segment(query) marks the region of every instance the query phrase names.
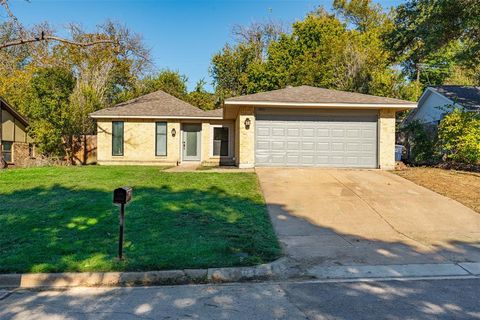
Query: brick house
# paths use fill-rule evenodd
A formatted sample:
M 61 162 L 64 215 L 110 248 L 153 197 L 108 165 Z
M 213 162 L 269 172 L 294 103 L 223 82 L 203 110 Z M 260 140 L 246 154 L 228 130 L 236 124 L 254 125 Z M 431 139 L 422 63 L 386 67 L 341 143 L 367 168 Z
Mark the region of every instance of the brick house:
M 102 164 L 129 164 L 174 165 L 186 162 L 198 162 L 205 165 L 218 164 L 234 164 L 241 168 L 250 168 L 258 166 L 288 166 L 347 167 L 392 169 L 395 165 L 395 112 L 415 108 L 417 103 L 397 99 L 305 86 L 300 86 L 230 98 L 225 101 L 222 109 L 203 111 L 162 91 L 158 91 L 90 114 L 97 122 L 97 163 Z
M 28 120 L 20 114 L 3 99 L 0 96 L 0 146 L 2 157 L 2 167 L 11 166 L 15 166 L 20 167 L 28 165 L 32 160 L 34 156 L 34 147 L 33 142 L 28 135 L 26 129 L 28 126 Z

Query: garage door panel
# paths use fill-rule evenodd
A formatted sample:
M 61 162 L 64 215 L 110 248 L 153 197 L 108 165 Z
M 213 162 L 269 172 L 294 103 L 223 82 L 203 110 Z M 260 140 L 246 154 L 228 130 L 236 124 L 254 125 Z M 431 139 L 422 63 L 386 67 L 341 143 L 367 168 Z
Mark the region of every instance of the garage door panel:
M 300 135 L 300 129 L 298 128 L 287 128 L 287 136 L 290 137 L 299 137 Z
M 345 135 L 345 130 L 343 129 L 337 128 L 333 128 L 331 131 L 331 136 L 334 137 L 344 137 Z
M 300 156 L 296 154 L 287 154 L 287 163 L 290 164 L 295 164 L 295 165 L 299 163 L 300 161 Z
M 315 136 L 315 132 L 314 128 L 303 128 L 301 132 L 302 132 L 302 137 L 313 137 Z
M 301 142 L 299 141 L 287 141 L 287 149 L 290 151 L 296 151 L 301 149 Z
M 270 128 L 268 127 L 264 127 L 258 126 L 256 130 L 256 132 L 257 136 L 262 137 L 269 137 L 270 135 Z
M 313 154 L 307 155 L 309 154 L 304 154 L 302 155 L 301 156 L 301 160 L 300 164 L 305 165 L 311 165 L 315 164 L 315 155 Z
M 323 165 L 325 166 L 329 164 L 329 156 L 327 155 L 318 155 L 317 158 L 317 164 L 319 165 Z
M 270 148 L 270 142 L 268 141 L 257 141 L 256 147 L 258 152 L 263 151 L 268 151 Z
M 375 140 L 377 135 L 375 130 L 371 128 L 366 128 L 362 129 L 362 138 L 370 139 Z
M 330 135 L 330 130 L 327 128 L 320 128 L 318 129 L 317 130 L 317 137 L 329 137 Z
M 279 127 L 275 127 L 274 129 L 273 127 L 271 131 L 272 135 L 273 136 L 281 137 L 285 136 L 285 132 L 286 128 Z
M 286 142 L 282 141 L 272 141 L 271 146 L 271 150 L 277 151 L 281 150 L 285 150 L 285 146 Z
M 347 129 L 346 132 L 346 137 L 351 138 L 357 138 L 361 137 L 362 131 L 361 129 Z
M 318 142 L 317 145 L 317 149 L 315 149 L 319 152 L 324 151 L 329 151 L 330 149 L 330 143 L 328 142 Z
M 300 115 L 295 116 L 287 115 L 257 114 L 256 129 L 256 165 L 261 166 L 314 166 L 337 167 L 377 167 L 377 116 L 371 112 L 362 113 L 358 111 L 352 116 L 345 112 L 335 115 L 330 111 L 328 116 L 311 114 L 310 116 Z

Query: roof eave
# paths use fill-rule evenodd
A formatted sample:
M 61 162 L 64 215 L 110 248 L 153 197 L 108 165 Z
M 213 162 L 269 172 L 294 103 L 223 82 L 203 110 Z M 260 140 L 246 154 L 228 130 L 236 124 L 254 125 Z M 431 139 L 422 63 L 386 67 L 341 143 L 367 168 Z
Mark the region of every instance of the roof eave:
M 90 117 L 94 119 L 200 119 L 198 120 L 205 119 L 207 120 L 212 119 L 216 120 L 220 119 L 224 119 L 223 118 L 222 116 L 145 116 L 137 115 L 139 116 L 125 115 L 101 115 L 89 114 Z
M 384 108 L 399 109 L 399 110 L 414 109 L 418 106 L 416 103 L 393 104 L 391 103 L 322 103 L 300 102 L 288 102 L 256 101 L 243 101 L 239 100 L 229 101 L 228 100 L 224 102 L 225 105 L 236 106 L 242 106 L 246 105 L 250 106 L 273 107 L 279 106 L 280 107 L 307 107 L 336 108 L 340 107 L 349 108 L 380 109 Z

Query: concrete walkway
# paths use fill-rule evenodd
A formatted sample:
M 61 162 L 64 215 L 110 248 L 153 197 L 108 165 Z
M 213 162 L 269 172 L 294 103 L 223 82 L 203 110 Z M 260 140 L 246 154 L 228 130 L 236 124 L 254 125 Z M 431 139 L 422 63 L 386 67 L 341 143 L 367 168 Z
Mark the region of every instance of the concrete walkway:
M 285 168 L 256 168 L 273 224 L 288 257 L 301 265 L 305 270 L 313 272 L 316 268 L 326 266 L 354 266 L 428 264 L 454 264 L 460 262 L 480 262 L 480 215 L 459 203 L 390 173 L 377 170 L 340 170 Z
M 196 285 L 165 287 L 127 288 L 76 288 L 58 291 L 0 291 L 0 319 L 58 320 L 69 319 L 113 319 L 117 320 L 144 319 L 338 319 L 480 319 L 480 305 L 477 300 L 480 295 L 480 279 L 444 279 L 438 280 L 404 281 L 362 281 L 329 283 L 307 282 L 257 283 L 243 283 L 227 285 Z
M 202 167 L 200 162 L 186 162 L 176 166 L 174 166 L 165 170 L 165 172 L 204 172 L 214 173 L 212 172 L 221 173 L 240 173 L 244 172 L 253 173 L 255 169 L 240 169 L 234 166 L 222 166 Z

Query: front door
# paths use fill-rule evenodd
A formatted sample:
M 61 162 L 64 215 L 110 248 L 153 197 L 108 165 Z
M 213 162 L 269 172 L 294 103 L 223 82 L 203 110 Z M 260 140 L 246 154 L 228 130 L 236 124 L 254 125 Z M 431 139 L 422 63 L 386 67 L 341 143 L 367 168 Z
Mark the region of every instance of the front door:
M 185 161 L 200 161 L 201 159 L 200 155 L 201 141 L 201 124 L 183 124 L 182 131 L 182 159 Z

